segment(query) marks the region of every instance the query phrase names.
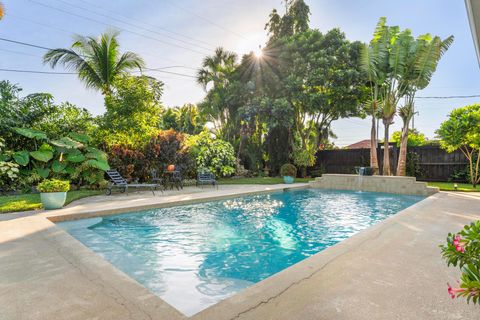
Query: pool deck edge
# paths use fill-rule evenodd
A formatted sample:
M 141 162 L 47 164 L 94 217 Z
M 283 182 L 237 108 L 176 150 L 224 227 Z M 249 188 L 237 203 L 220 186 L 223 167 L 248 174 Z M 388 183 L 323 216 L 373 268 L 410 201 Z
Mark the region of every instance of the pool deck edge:
M 454 282 L 459 275 L 455 268 L 448 268 L 441 259 L 438 244 L 442 243 L 448 232 L 457 231 L 465 224 L 480 218 L 480 196 L 440 192 L 361 232 L 195 315 L 191 319 L 376 319 L 416 319 L 478 319 L 478 308 L 459 300 L 450 300 L 446 291 L 446 282 Z M 73 207 L 0 222 L 0 309 L 3 313 L 2 319 L 165 319 L 174 320 L 187 318 L 165 302 L 91 251 L 50 221 L 69 220 L 123 212 L 221 199 L 237 196 L 278 191 L 290 186 L 277 185 L 232 188 L 227 191 L 209 191 L 196 195 L 156 198 L 141 206 L 123 203 L 108 210 L 101 204 L 96 212 L 89 206 Z M 299 184 L 292 187 L 305 188 L 309 186 Z

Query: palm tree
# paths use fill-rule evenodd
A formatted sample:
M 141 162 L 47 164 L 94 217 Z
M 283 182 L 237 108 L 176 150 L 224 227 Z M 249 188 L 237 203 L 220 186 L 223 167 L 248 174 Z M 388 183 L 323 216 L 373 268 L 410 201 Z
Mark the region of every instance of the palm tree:
M 49 50 L 44 56 L 44 63 L 49 63 L 53 69 L 59 62 L 68 69 L 77 71 L 79 79 L 83 81 L 87 88 L 93 88 L 99 90 L 105 95 L 111 93 L 112 84 L 119 75 L 135 69 L 140 69 L 144 66 L 144 62 L 141 57 L 132 52 L 120 53 L 117 38 L 119 33 L 115 31 L 110 31 L 102 34 L 99 38 L 79 36 L 75 36 L 75 41 L 69 49 L 60 48 Z
M 406 176 L 406 162 L 409 125 L 412 118 L 415 113 L 414 100 L 416 92 L 427 87 L 434 72 L 441 58 L 453 42 L 455 37 L 451 36 L 442 41 L 438 36 L 432 38 L 429 34 L 418 36 L 416 40 L 412 41 L 411 47 L 410 56 L 407 60 L 405 71 L 401 76 L 402 87 L 404 91 L 405 103 L 399 110 L 399 114 L 402 119 L 403 124 L 399 156 L 396 175 L 400 176 Z
M 224 93 L 221 89 L 225 88 L 229 82 L 229 78 L 233 73 L 236 67 L 236 63 L 237 55 L 220 47 L 215 50 L 215 54 L 211 56 L 208 56 L 203 60 L 202 67 L 197 74 L 197 81 L 203 88 L 206 92 L 208 85 L 212 86 L 207 95 L 207 103 L 202 104 L 203 110 L 202 111 L 215 119 L 218 119 L 222 128 L 226 124 L 228 116 L 228 109 L 224 101 Z
M 386 79 L 387 73 L 388 44 L 389 42 L 388 29 L 385 25 L 387 18 L 381 17 L 374 31 L 374 36 L 369 45 L 364 45 L 361 49 L 360 67 L 363 72 L 367 76 L 370 88 L 370 98 L 366 103 L 367 111 L 371 116 L 370 165 L 373 169 L 375 175 L 379 173 L 378 157 L 377 153 L 378 133 L 376 128 L 377 124 L 377 116 L 380 116 L 380 95 Z

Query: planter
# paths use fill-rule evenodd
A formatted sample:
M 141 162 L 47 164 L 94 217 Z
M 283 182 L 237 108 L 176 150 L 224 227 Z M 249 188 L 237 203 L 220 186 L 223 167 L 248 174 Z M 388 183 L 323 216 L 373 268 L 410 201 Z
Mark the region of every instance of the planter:
M 44 209 L 48 210 L 55 209 L 59 209 L 63 207 L 65 203 L 67 194 L 67 192 L 50 192 L 48 193 L 40 193 L 41 199 Z
M 287 184 L 292 184 L 294 181 L 294 177 L 290 176 L 283 176 L 284 183 Z

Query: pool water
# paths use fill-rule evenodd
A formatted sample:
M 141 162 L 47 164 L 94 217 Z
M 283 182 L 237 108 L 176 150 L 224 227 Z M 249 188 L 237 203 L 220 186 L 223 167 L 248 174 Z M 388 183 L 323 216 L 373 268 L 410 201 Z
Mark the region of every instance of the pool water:
M 61 227 L 88 247 L 183 313 L 190 316 L 227 297 L 337 243 L 419 201 L 425 197 L 364 192 L 306 189 L 242 197 L 226 200 L 150 210 L 118 215 L 58 223 Z

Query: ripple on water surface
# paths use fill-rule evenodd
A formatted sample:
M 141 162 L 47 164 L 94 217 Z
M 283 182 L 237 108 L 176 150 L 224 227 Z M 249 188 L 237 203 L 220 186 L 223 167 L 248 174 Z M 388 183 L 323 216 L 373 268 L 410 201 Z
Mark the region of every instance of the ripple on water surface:
M 152 210 L 106 217 L 65 222 L 59 224 L 80 241 L 186 315 L 191 315 L 326 248 L 335 244 L 403 209 L 422 199 L 424 197 L 362 192 L 307 189 L 244 197 L 227 200 Z

